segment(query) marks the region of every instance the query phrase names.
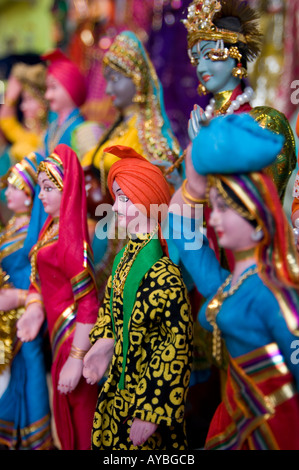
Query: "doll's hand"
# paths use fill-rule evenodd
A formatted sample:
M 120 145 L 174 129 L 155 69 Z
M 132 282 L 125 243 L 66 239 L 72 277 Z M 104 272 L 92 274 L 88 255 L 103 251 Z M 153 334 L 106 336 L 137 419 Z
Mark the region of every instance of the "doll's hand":
M 191 112 L 190 118 L 188 122 L 188 134 L 191 141 L 195 140 L 194 139 L 198 134 L 202 125 L 206 123 L 207 123 L 208 120 L 202 108 L 199 106 L 195 104 L 193 109 Z
M 93 385 L 100 381 L 107 369 L 112 358 L 114 350 L 114 339 L 102 338 L 97 340 L 94 344 L 89 350 L 85 356 L 83 360 L 83 375 L 87 383 Z
M 9 101 L 14 102 L 18 99 L 21 94 L 22 90 L 22 86 L 19 80 L 13 75 L 11 75 L 8 80 L 6 92 L 5 99 Z
M 199 199 L 203 199 L 206 197 L 206 193 L 207 179 L 205 176 L 198 174 L 194 168 L 192 161 L 191 155 L 192 151 L 192 145 L 190 144 L 186 150 L 185 162 L 186 172 L 186 178 L 188 181 L 188 192 L 190 192 L 192 196 Z
M 26 308 L 26 310 L 17 323 L 17 337 L 23 342 L 31 341 L 36 338 L 39 332 L 45 318 L 44 313 L 42 306 L 37 303 L 34 303 Z
M 82 375 L 83 363 L 81 359 L 74 358 L 72 357 L 68 357 L 60 372 L 57 389 L 60 393 L 65 394 L 72 392 L 78 384 Z
M 0 310 L 6 311 L 14 309 L 18 307 L 19 302 L 18 298 L 19 294 L 19 289 L 11 288 L 3 288 L 5 289 L 0 289 Z
M 151 435 L 155 432 L 158 427 L 158 425 L 147 421 L 143 421 L 137 418 L 135 418 L 131 426 L 130 434 L 130 438 L 133 443 L 134 446 L 140 446 L 144 444 Z

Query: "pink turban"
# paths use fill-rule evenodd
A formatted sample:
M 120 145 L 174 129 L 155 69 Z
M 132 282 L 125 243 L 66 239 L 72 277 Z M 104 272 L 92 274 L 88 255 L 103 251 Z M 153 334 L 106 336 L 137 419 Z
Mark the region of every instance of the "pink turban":
M 61 50 L 57 49 L 53 51 L 45 54 L 40 57 L 44 60 L 49 61 L 48 70 L 48 74 L 53 75 L 67 91 L 76 105 L 78 107 L 82 106 L 86 99 L 87 93 L 87 88 L 86 79 L 80 71 L 76 64 L 74 63 L 65 56 Z

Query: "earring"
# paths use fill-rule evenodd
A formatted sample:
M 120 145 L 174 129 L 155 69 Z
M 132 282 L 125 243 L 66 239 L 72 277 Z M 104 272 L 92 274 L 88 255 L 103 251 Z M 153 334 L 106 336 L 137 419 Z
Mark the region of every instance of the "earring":
M 246 69 L 243 67 L 241 62 L 242 56 L 239 50 L 236 46 L 232 46 L 229 50 L 229 56 L 232 58 L 237 60 L 237 67 L 234 67 L 232 71 L 232 75 L 236 78 L 243 79 L 241 78 L 246 78 L 248 74 Z
M 234 67 L 232 71 L 232 75 L 237 78 L 242 79 L 242 78 L 246 78 L 248 74 L 246 69 L 244 68 L 240 62 L 237 65 L 237 67 Z
M 200 83 L 199 84 L 197 90 L 197 91 L 200 97 L 201 96 L 205 95 L 207 94 L 207 90 L 205 86 Z
M 262 230 L 261 228 L 257 228 L 253 233 L 252 231 L 251 238 L 252 240 L 256 242 L 261 241 L 264 235 Z
M 27 199 L 27 201 L 26 199 L 24 203 L 26 207 L 29 207 L 31 204 L 31 200 Z

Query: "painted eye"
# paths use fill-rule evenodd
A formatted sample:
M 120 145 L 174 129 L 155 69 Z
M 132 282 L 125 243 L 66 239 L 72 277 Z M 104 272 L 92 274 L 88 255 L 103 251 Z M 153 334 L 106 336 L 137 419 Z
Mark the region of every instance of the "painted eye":
M 128 197 L 124 195 L 119 195 L 121 196 L 118 196 L 119 201 L 122 202 L 128 202 L 129 198 Z

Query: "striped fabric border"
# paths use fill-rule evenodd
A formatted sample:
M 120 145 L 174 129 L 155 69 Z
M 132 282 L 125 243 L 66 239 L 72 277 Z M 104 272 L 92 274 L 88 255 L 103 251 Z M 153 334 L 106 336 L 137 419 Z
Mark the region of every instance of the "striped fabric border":
M 67 338 L 73 333 L 75 326 L 76 317 L 77 309 L 76 304 L 74 304 L 69 307 L 63 312 L 61 314 L 58 319 L 57 319 L 51 334 L 51 342 L 52 348 L 53 360 L 54 362 L 60 349 L 60 348 Z

